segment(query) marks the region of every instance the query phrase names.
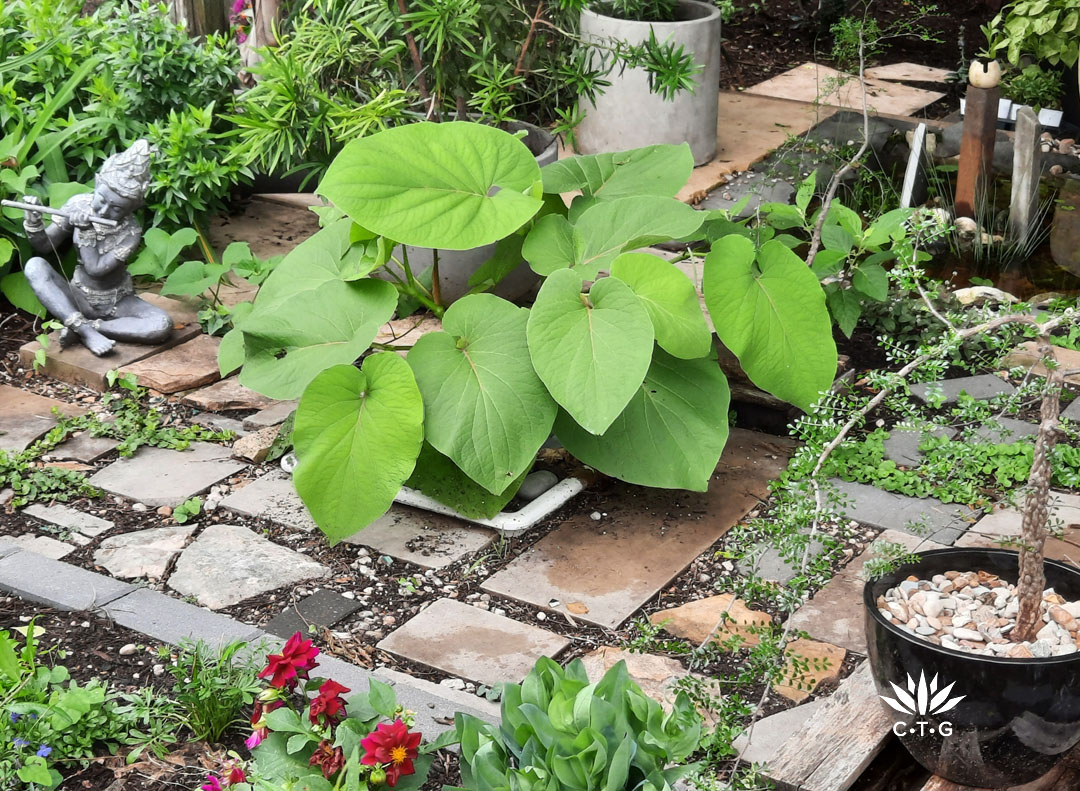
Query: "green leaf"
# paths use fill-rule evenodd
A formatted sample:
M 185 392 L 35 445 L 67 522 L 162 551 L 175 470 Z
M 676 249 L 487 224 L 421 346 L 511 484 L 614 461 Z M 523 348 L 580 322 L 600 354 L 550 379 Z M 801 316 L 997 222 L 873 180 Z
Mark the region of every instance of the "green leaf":
M 534 368 L 552 396 L 578 423 L 594 434 L 602 434 L 619 415 L 640 386 L 648 369 L 652 353 L 654 335 L 649 313 L 628 285 L 615 278 L 605 278 L 594 283 L 587 297 L 581 293 L 583 279 L 573 270 L 559 270 L 548 277 L 540 290 L 528 320 L 528 346 Z M 616 205 L 619 200 L 599 206 Z
M 541 175 L 533 155 L 521 141 L 497 128 L 465 122 L 407 124 L 350 142 L 334 160 L 321 183 L 318 191 L 367 229 L 408 245 L 463 250 L 491 243 L 517 230 L 540 209 Z
M 862 313 L 862 302 L 858 295 L 851 290 L 834 286 L 827 295 L 827 305 L 830 312 L 837 325 L 846 337 L 850 338 Z
M 0 290 L 13 306 L 40 318 L 44 318 L 47 314 L 45 307 L 41 304 L 26 278 L 24 272 L 13 272 L 0 279 Z
M 170 234 L 159 228 L 151 228 L 143 235 L 144 249 L 128 266 L 129 272 L 134 275 L 146 275 L 155 279 L 164 278 L 171 270 L 171 265 L 185 249 L 196 242 L 198 237 L 194 229 L 184 228 Z
M 805 216 L 809 204 L 813 197 L 816 187 L 817 170 L 813 170 L 807 178 L 802 181 L 797 191 L 795 198 L 795 204 L 799 211 Z
M 594 280 L 601 269 L 606 268 L 622 252 L 689 235 L 699 228 L 704 219 L 704 214 L 675 199 L 651 196 L 638 196 L 600 202 L 584 210 L 573 224 L 575 234 L 569 237 L 566 227 L 570 224 L 546 217 L 537 224 L 526 239 L 522 254 L 538 274 L 548 275 L 560 268 L 573 267 L 585 280 Z
M 864 246 L 879 246 L 891 240 L 897 240 L 902 238 L 906 235 L 905 224 L 911 215 L 911 209 L 895 209 L 879 216 L 865 231 Z
M 191 296 L 197 296 L 216 286 L 231 267 L 224 264 L 209 264 L 199 261 L 189 261 L 182 264 L 167 277 L 160 291 L 162 295 L 177 294 Z
M 298 752 L 310 743 L 319 739 L 312 734 L 304 733 L 298 733 L 293 735 L 288 739 L 286 751 L 291 754 Z
M 673 197 L 687 182 L 693 169 L 693 156 L 687 143 L 677 145 L 655 145 L 622 152 L 570 157 L 550 164 L 542 169 L 544 190 L 550 193 L 564 193 L 580 189 L 585 195 L 609 200 L 629 196 L 650 195 Z
M 473 480 L 496 495 L 506 490 L 532 463 L 537 451 L 549 435 L 557 408 L 530 363 L 526 335 L 528 311 L 490 294 L 469 295 L 452 304 L 443 317 L 443 331 L 424 335 L 407 355 L 424 400 L 426 440 L 438 451 L 447 456 Z
M 300 719 L 299 715 L 290 709 L 282 707 L 266 714 L 266 721 L 267 725 L 273 732 L 300 733 L 306 733 L 307 731 Z
M 714 357 L 682 361 L 657 348 L 647 375 L 624 410 L 605 433 L 594 437 L 561 411 L 555 426 L 556 435 L 573 456 L 604 473 L 628 482 L 655 487 L 706 490 L 728 437 L 729 387 Z
M 847 258 L 847 254 L 838 250 L 821 250 L 815 255 L 811 270 L 819 280 L 838 274 L 841 270 Z
M 854 244 L 854 238 L 848 231 L 839 225 L 833 224 L 827 224 L 822 227 L 821 239 L 826 250 L 837 251 L 847 255 L 851 250 Z
M 221 259 L 221 263 L 231 269 L 237 265 L 251 261 L 254 257 L 251 251 L 250 246 L 247 242 L 239 241 L 234 241 L 227 246 L 222 255 Z
M 245 358 L 245 351 L 243 333 L 238 325 L 252 312 L 254 305 L 250 302 L 240 302 L 233 307 L 231 315 L 233 326 L 222 338 L 218 348 L 218 356 L 219 372 L 222 377 L 226 377 L 243 365 Z
M 351 230 L 354 223 L 346 218 L 320 230 L 293 249 L 264 281 L 255 300 L 256 307 L 266 310 L 272 303 L 286 303 L 301 291 L 313 290 L 329 281 L 344 279 L 342 272 L 343 260 L 351 248 Z
M 729 236 L 718 241 L 706 259 L 703 283 L 707 305 L 719 338 L 738 358 L 744 371 L 756 385 L 784 400 L 807 410 L 820 393 L 829 389 L 836 374 L 837 355 L 824 293 L 816 277 L 795 254 L 777 241 L 766 242 L 755 257 L 754 244 L 743 237 Z
M 378 330 L 392 315 L 397 303 L 397 292 L 390 283 L 369 278 L 353 282 L 327 281 L 314 290 L 299 292 L 284 304 L 261 309 L 259 303 L 242 324 L 246 359 L 239 379 L 244 385 L 273 398 L 286 399 L 297 398 L 320 371 L 334 365 L 352 363 L 369 347 Z
M 16 772 L 18 779 L 27 784 L 36 784 L 46 788 L 50 788 L 54 785 L 44 757 L 32 756 L 25 760 L 23 764 Z
M 55 208 L 61 208 L 72 197 L 79 194 L 84 194 L 93 192 L 93 186 L 84 184 L 77 182 L 53 182 L 47 186 L 48 206 Z
M 522 247 L 525 237 L 516 233 L 498 241 L 494 254 L 477 269 L 469 278 L 467 282 L 468 286 L 478 292 L 488 290 L 495 287 L 501 280 L 523 264 Z
M 885 301 L 888 296 L 889 282 L 887 273 L 880 265 L 864 263 L 853 270 L 852 286 L 866 296 L 880 302 Z
M 694 286 L 688 277 L 671 263 L 658 256 L 646 253 L 624 253 L 613 262 L 610 274 L 628 284 L 645 307 L 652 321 L 656 342 L 673 356 L 685 359 L 699 358 L 709 354 L 712 348 L 712 335 L 706 324 Z
M 513 498 L 528 472 L 528 468 L 508 487 L 499 494 L 493 494 L 475 482 L 447 457 L 437 451 L 425 442 L 416 463 L 412 476 L 405 482 L 405 486 L 416 490 L 450 507 L 467 518 L 490 519 L 499 513 Z
M 369 702 L 373 709 L 384 717 L 393 719 L 397 706 L 396 692 L 390 685 L 371 677 L 369 681 Z
M 408 364 L 391 351 L 367 356 L 360 370 L 350 365 L 338 365 L 321 372 L 306 389 L 296 411 L 293 440 L 299 462 L 294 474 L 296 489 L 322 531 L 334 542 L 352 535 L 387 511 L 402 485 L 412 472 L 422 444 L 424 412 L 420 393 Z

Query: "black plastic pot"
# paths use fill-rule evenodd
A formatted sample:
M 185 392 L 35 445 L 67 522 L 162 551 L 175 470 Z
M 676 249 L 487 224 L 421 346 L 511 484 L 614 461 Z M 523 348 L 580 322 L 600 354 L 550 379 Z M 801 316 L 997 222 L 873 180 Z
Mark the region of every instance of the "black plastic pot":
M 944 549 L 921 553 L 921 562 L 901 567 L 892 573 L 864 586 L 864 600 L 869 659 L 879 694 L 898 699 L 889 682 L 906 689 L 910 678 L 917 686 L 923 677 L 928 687 L 936 676 L 938 690 L 954 683 L 948 698 L 965 696 L 955 707 L 937 714 L 925 709 L 942 709 L 944 700 L 935 707 L 921 706 L 918 694 L 914 695 L 916 711 L 904 714 L 882 704 L 895 718 L 893 731 L 911 754 L 924 768 L 953 782 L 979 787 L 1004 788 L 1029 782 L 1043 775 L 1080 740 L 1080 652 L 1060 657 L 1023 659 L 976 655 L 949 650 L 923 640 L 888 621 L 877 611 L 876 598 L 912 574 L 923 580 L 948 571 L 987 571 L 1013 583 L 1017 577 L 1017 552 L 990 549 Z M 1046 561 L 1047 585 L 1069 600 L 1080 599 L 1080 570 L 1056 562 Z M 929 693 L 924 702 L 933 702 L 934 695 Z

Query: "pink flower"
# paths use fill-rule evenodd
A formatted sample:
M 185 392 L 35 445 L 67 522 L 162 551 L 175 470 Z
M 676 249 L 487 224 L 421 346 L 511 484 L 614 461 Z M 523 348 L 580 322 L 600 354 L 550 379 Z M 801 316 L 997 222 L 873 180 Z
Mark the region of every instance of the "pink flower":
M 265 738 L 268 734 L 268 728 L 255 729 L 244 742 L 246 746 L 249 750 L 254 750 Z M 214 791 L 214 789 L 210 789 L 209 791 Z
M 217 776 L 210 775 L 204 784 L 200 786 L 200 791 L 224 791 L 220 780 Z

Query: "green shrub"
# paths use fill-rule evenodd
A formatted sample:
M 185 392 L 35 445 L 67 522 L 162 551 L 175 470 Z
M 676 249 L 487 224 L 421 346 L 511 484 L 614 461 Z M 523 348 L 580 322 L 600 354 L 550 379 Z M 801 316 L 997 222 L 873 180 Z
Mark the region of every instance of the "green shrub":
M 185 712 L 186 720 L 196 740 L 219 743 L 230 727 L 246 722 L 243 711 L 254 703 L 255 697 L 262 689 L 257 677 L 257 670 L 252 660 L 239 661 L 236 654 L 247 645 L 243 642 L 232 642 L 216 650 L 203 642 L 181 642 L 176 662 L 166 667 L 174 679 L 173 696 Z

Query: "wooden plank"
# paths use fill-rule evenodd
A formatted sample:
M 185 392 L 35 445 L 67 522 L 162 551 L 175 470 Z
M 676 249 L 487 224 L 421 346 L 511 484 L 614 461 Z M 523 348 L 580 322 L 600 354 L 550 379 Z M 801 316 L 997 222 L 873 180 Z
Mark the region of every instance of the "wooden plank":
M 845 791 L 855 782 L 884 746 L 891 733 L 892 720 L 879 700 L 868 662 L 863 662 L 839 687 L 825 703 L 788 742 L 764 774 L 776 783 L 779 791 Z
M 1074 749 L 1062 761 L 1043 777 L 1020 786 L 1011 787 L 1004 791 L 1074 791 L 1080 787 L 1080 750 Z M 993 789 L 957 784 L 933 775 L 919 791 L 994 791 Z

